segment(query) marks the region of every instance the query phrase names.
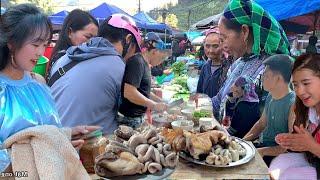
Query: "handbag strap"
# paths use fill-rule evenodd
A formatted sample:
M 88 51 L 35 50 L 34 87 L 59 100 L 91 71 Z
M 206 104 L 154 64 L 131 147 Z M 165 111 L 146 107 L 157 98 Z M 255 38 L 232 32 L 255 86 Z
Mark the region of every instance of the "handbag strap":
M 71 61 L 71 62 L 62 67 L 59 68 L 52 76 L 49 80 L 48 85 L 49 86 L 51 87 L 56 81 L 64 75 L 73 67 L 79 63 L 79 61 Z

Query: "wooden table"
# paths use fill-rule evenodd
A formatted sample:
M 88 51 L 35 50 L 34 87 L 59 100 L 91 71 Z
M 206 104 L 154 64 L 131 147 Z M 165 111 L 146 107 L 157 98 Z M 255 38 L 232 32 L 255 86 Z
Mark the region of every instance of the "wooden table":
M 187 180 L 194 179 L 233 179 L 270 179 L 267 166 L 258 152 L 256 152 L 255 157 L 249 162 L 240 166 L 233 167 L 227 168 L 219 168 L 204 166 L 192 163 L 185 160 L 179 157 L 179 163 L 173 174 L 172 174 L 166 179 L 189 179 Z M 213 125 L 218 126 L 218 129 L 224 130 L 226 132 L 224 128 L 220 124 L 218 121 L 213 118 Z M 91 179 L 99 179 L 98 175 L 91 175 Z
M 186 161 L 179 157 L 179 163 L 174 173 L 169 176 L 168 179 L 270 179 L 268 172 L 268 168 L 261 157 L 257 152 L 254 158 L 249 162 L 243 165 L 234 167 L 226 168 L 217 168 L 204 166 L 195 164 L 191 162 Z M 95 175 L 91 175 L 91 179 L 100 179 Z
M 261 157 L 257 152 L 255 156 L 250 162 L 243 165 L 234 167 L 226 168 L 217 168 L 204 166 L 195 164 L 191 162 L 186 161 L 181 158 L 179 159 L 179 163 L 177 168 L 173 174 L 168 179 L 270 179 L 268 172 L 268 168 Z
M 267 166 L 258 152 L 256 152 L 255 156 L 252 160 L 247 163 L 240 166 L 233 167 L 227 168 L 219 168 L 204 166 L 192 163 L 185 160 L 179 157 L 179 163 L 173 174 L 170 175 L 167 179 L 196 179 L 196 180 L 201 179 L 270 179 Z M 220 123 L 213 118 L 213 124 L 224 130 L 225 129 L 221 127 Z M 91 179 L 99 179 L 97 175 L 91 175 Z

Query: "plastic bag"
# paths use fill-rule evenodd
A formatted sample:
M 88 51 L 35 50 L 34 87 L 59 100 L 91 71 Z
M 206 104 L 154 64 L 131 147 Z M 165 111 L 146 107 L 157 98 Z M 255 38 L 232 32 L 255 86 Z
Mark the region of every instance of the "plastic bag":
M 199 80 L 199 76 L 189 76 L 187 80 L 187 85 L 190 92 L 191 93 L 195 93 L 197 89 L 197 85 Z

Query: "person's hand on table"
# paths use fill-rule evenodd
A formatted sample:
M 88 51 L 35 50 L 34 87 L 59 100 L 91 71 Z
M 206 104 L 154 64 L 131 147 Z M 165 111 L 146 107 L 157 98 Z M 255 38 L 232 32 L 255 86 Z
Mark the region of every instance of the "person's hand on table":
M 199 94 L 197 93 L 193 93 L 195 94 L 191 94 L 189 98 L 190 101 L 194 101 L 198 100 Z
M 275 137 L 275 141 L 281 146 L 286 149 L 289 149 L 293 151 L 309 151 L 311 152 L 315 144 L 317 144 L 317 143 L 308 130 L 303 127 L 303 125 L 300 125 L 300 127 L 296 126 L 294 126 L 294 130 L 297 132 L 293 134 L 287 133 L 283 133 L 279 134 Z
M 172 73 L 172 70 L 171 69 L 167 69 L 162 72 L 166 75 L 168 75 Z
M 198 93 L 193 93 L 195 94 L 191 94 L 189 98 L 190 101 L 194 101 L 196 103 L 196 107 L 198 107 L 198 103 L 199 95 Z
M 258 153 L 259 153 L 262 158 L 265 156 L 265 152 L 264 154 L 265 149 L 263 148 L 257 148 Z
M 231 124 L 231 117 L 229 116 L 224 116 L 224 117 L 221 123 L 225 128 L 229 128 Z
M 99 129 L 101 129 L 101 127 L 99 126 L 76 126 L 71 128 L 72 130 L 71 144 L 73 145 L 75 149 L 80 150 L 84 143 L 84 140 L 80 138 L 84 135 L 89 134 L 89 133 Z

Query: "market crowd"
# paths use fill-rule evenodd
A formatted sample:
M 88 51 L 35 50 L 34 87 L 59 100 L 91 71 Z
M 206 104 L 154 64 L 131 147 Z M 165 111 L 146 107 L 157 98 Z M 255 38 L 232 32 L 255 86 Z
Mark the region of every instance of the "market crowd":
M 144 123 L 147 110 L 163 112 L 167 109 L 167 104 L 152 91 L 152 69 L 160 65 L 171 56 L 176 56 L 156 33 L 150 32 L 142 36 L 133 19 L 125 14 L 114 14 L 99 23 L 92 15 L 85 11 L 77 9 L 70 12 L 64 22 L 51 57 L 46 77 L 42 77 L 32 71 L 38 60 L 43 54 L 52 37 L 52 26 L 46 15 L 32 4 L 21 4 L 10 7 L 0 18 L 0 172 L 9 172 L 15 169 L 14 157 L 19 156 L 16 151 L 21 149 L 23 137 L 46 137 L 52 135 L 52 143 L 55 148 L 64 147 L 66 151 L 60 150 L 67 160 L 75 164 L 66 163 L 66 168 L 70 175 L 85 180 L 89 176 L 76 158 L 77 151 L 82 147 L 85 140 L 74 138 L 80 134 L 87 134 L 99 129 L 106 135 L 112 134 L 121 124 L 136 128 Z M 206 94 L 211 98 L 214 117 L 224 125 L 229 134 L 248 141 L 252 141 L 268 166 L 271 177 L 277 179 L 317 179 L 320 167 L 320 90 L 320 57 L 311 44 L 306 54 L 291 57 L 289 41 L 283 29 L 277 20 L 254 1 L 244 0 L 231 0 L 225 8 L 217 26 L 206 31 L 200 58 L 203 62 L 201 68 L 196 90 L 191 99 L 196 100 L 199 94 Z M 59 139 L 60 144 L 56 146 L 54 138 Z M 317 42 L 316 36 L 310 42 Z M 31 140 L 31 146 L 37 141 Z M 40 153 L 33 156 L 45 156 Z

